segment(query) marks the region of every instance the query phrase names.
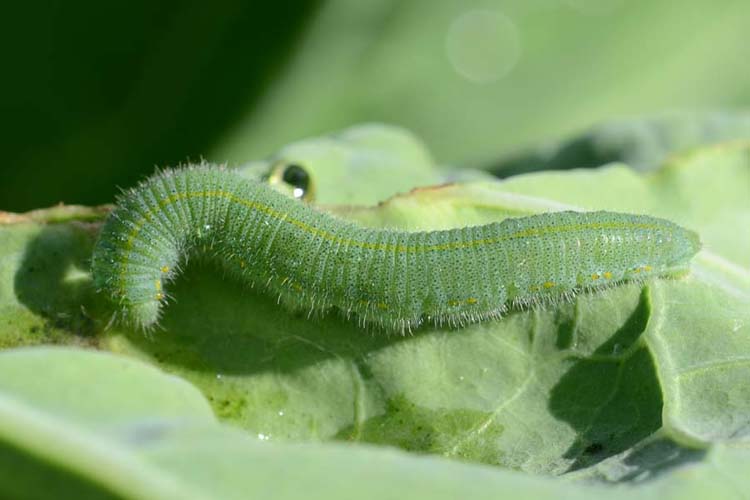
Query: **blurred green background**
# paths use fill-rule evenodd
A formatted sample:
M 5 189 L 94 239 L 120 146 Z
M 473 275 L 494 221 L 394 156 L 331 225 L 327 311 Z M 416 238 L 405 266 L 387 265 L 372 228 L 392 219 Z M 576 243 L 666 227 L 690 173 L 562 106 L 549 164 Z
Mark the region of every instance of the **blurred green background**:
M 750 2 L 739 0 L 515 0 L 500 1 L 360 0 L 237 2 L 171 1 L 161 2 L 34 1 L 4 5 L 0 34 L 3 67 L 0 88 L 2 166 L 0 170 L 0 209 L 20 211 L 59 203 L 99 204 L 112 201 L 118 186 L 129 186 L 155 168 L 201 158 L 234 164 L 268 155 L 284 143 L 366 121 L 385 121 L 407 126 L 423 136 L 440 162 L 466 166 L 492 166 L 503 156 L 544 141 L 572 134 L 603 119 L 675 109 L 741 108 L 750 104 Z

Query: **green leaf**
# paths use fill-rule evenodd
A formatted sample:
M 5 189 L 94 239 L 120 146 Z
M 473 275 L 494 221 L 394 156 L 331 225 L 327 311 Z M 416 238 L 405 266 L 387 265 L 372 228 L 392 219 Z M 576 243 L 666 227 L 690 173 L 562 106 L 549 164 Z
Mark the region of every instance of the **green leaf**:
M 5 351 L 0 357 L 0 494 L 9 498 L 117 498 L 148 499 L 269 498 L 350 498 L 355 491 L 358 498 L 454 498 L 465 495 L 475 498 L 491 498 L 510 493 L 516 498 L 536 498 L 553 495 L 562 498 L 596 498 L 602 495 L 629 496 L 629 489 L 562 483 L 539 477 L 452 462 L 440 458 L 412 457 L 394 450 L 336 445 L 295 445 L 261 442 L 238 430 L 216 424 L 203 397 L 186 383 L 131 359 L 105 354 L 58 348 L 37 348 Z M 748 486 L 745 471 L 750 455 L 747 450 L 718 448 L 705 456 L 723 469 L 724 477 L 717 478 L 710 465 L 696 464 L 678 474 L 662 478 L 638 490 L 641 498 L 662 498 L 665 491 L 679 498 L 698 498 L 708 490 L 715 499 L 742 491 Z
M 427 457 L 415 457 L 393 450 L 347 445 L 296 445 L 262 442 L 236 429 L 216 424 L 200 394 L 185 383 L 141 363 L 114 355 L 59 348 L 37 348 L 6 351 L 0 355 L 0 493 L 7 498 L 71 498 L 194 499 L 289 498 L 324 499 L 349 498 L 356 492 L 357 498 L 494 498 L 512 494 L 514 498 L 598 498 L 605 495 L 623 499 L 636 492 L 640 498 L 700 498 L 709 493 L 713 498 L 734 497 L 748 488 L 746 470 L 750 462 L 750 450 L 717 447 L 711 451 L 676 457 L 672 448 L 672 461 L 696 463 L 634 490 L 621 486 L 613 488 L 573 483 Z M 636 466 L 608 467 L 604 462 L 594 472 L 609 481 L 625 480 L 630 475 L 654 473 Z M 635 452 L 651 456 L 654 471 L 668 464 L 652 448 L 666 445 L 657 441 Z M 715 466 L 724 473 L 717 477 Z
M 425 227 L 439 220 L 441 226 L 476 223 L 563 206 L 641 212 L 668 217 L 700 232 L 706 247 L 698 256 L 688 279 L 615 287 L 602 293 L 582 295 L 556 306 L 513 312 L 503 319 L 456 330 L 424 329 L 407 337 L 374 335 L 332 315 L 321 318 L 287 313 L 272 299 L 223 279 L 207 264 L 191 265 L 171 290 L 177 301 L 168 307 L 161 329 L 148 336 L 109 325 L 110 313 L 91 288 L 86 262 L 96 233 L 95 225 L 73 221 L 46 225 L 22 218 L 0 229 L 0 305 L 4 322 L 0 324 L 0 337 L 5 345 L 57 342 L 89 345 L 142 358 L 192 382 L 206 395 L 217 416 L 266 441 L 313 441 L 334 439 L 381 444 L 522 471 L 555 475 L 575 471 L 570 477 L 634 483 L 644 476 L 665 478 L 649 485 L 674 491 L 676 478 L 700 476 L 713 460 L 744 461 L 744 453 L 716 445 L 739 446 L 750 427 L 750 398 L 745 390 L 750 356 L 750 237 L 737 229 L 750 223 L 750 146 L 738 144 L 710 148 L 680 157 L 654 174 L 640 175 L 622 165 L 594 171 L 553 172 L 517 177 L 507 181 L 419 190 L 374 208 L 343 211 L 351 218 L 375 226 Z
M 179 378 L 164 375 L 154 368 L 129 359 L 108 354 L 56 348 L 36 348 L 0 352 L 0 468 L 2 476 L 0 487 L 6 497 L 43 497 L 54 491 L 59 498 L 126 496 L 131 497 L 180 492 L 183 488 L 157 473 L 131 455 L 126 448 L 143 446 L 156 436 L 167 433 L 183 424 L 203 424 L 215 422 L 210 407 L 196 389 Z
M 585 132 L 567 140 L 550 143 L 499 161 L 492 169 L 497 176 L 504 177 L 541 170 L 584 168 L 598 167 L 609 163 L 620 162 L 641 171 L 655 170 L 671 156 L 703 146 L 736 140 L 750 140 L 750 112 L 728 111 L 717 112 L 673 112 L 647 117 L 612 120 L 594 126 Z

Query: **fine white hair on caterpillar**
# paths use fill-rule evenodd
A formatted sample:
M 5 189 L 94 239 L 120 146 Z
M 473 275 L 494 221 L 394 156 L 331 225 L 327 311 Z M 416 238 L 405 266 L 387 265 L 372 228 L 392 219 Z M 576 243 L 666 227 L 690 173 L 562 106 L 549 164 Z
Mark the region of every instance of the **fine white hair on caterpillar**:
M 555 212 L 448 230 L 412 232 L 367 228 L 336 218 L 233 171 L 205 164 L 161 171 L 124 193 L 103 226 L 92 256 L 92 271 L 97 288 L 108 294 L 121 310 L 123 319 L 145 329 L 157 324 L 167 295 L 164 285 L 173 279 L 188 255 L 202 254 L 212 259 L 242 282 L 262 285 L 268 294 L 287 306 L 313 313 L 335 308 L 358 324 L 404 333 L 427 323 L 455 327 L 478 321 L 499 318 L 510 307 L 528 307 L 569 297 L 578 290 L 603 288 L 619 282 L 657 277 L 675 277 L 685 274 L 701 243 L 697 234 L 670 221 L 656 217 L 610 212 Z

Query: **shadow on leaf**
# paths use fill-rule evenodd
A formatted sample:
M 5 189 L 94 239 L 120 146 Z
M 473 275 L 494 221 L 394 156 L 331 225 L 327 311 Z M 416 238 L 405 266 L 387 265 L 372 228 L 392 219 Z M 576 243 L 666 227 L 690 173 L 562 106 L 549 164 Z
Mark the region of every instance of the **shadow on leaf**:
M 169 290 L 174 299 L 165 309 L 160 328 L 149 336 L 132 334 L 128 337 L 143 350 L 151 353 L 158 359 L 195 370 L 213 372 L 219 374 L 290 373 L 330 358 L 354 360 L 393 343 L 415 338 L 398 334 L 385 335 L 380 332 L 358 328 L 354 320 L 346 321 L 333 310 L 324 315 L 316 314 L 309 317 L 307 312 L 292 312 L 277 303 L 274 298 L 225 276 L 211 263 L 194 259 Z
M 682 447 L 667 439 L 656 439 L 638 446 L 627 455 L 623 462 L 630 470 L 616 480 L 620 482 L 631 484 L 656 478 L 676 467 L 702 461 L 708 450 L 690 449 Z
M 648 287 L 644 287 L 635 308 L 619 330 L 589 357 L 578 359 L 562 377 L 551 393 L 549 405 L 550 412 L 557 418 L 570 424 L 579 435 L 576 441 L 565 453 L 563 457 L 574 460 L 568 471 L 586 467 L 630 448 L 661 428 L 662 395 L 653 360 L 647 348 L 640 340 L 650 318 L 650 300 Z
M 43 343 L 96 343 L 96 338 L 108 321 L 101 319 L 107 308 L 100 297 L 95 294 L 89 272 L 91 248 L 96 236 L 96 225 L 76 222 L 64 224 L 52 224 L 43 226 L 39 234 L 32 238 L 26 247 L 23 259 L 14 277 L 14 289 L 18 300 L 45 321 L 44 327 L 31 326 L 28 332 L 23 332 L 19 343 L 25 345 Z

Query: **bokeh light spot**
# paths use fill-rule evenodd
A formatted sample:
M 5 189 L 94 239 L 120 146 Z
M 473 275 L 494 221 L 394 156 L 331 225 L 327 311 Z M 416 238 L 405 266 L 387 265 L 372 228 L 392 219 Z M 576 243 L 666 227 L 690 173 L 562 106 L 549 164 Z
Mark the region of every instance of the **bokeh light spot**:
M 519 59 L 521 50 L 519 31 L 514 22 L 506 16 L 498 12 L 489 10 L 471 10 L 456 18 L 449 27 L 446 39 L 446 54 L 454 70 L 463 77 L 475 83 L 488 83 L 501 79 L 511 72 Z

